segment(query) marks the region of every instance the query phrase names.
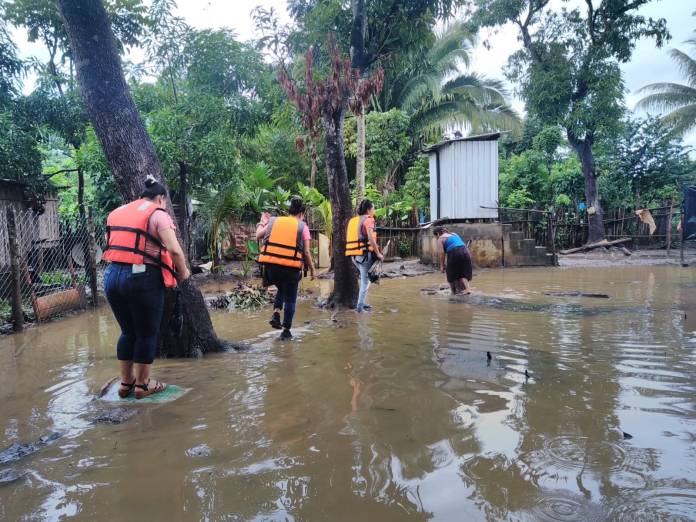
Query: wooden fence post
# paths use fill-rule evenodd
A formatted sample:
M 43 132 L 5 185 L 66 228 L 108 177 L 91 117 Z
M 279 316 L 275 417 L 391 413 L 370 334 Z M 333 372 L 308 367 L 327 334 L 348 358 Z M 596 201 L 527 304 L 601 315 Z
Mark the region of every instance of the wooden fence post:
M 22 331 L 24 327 L 24 317 L 22 305 L 21 280 L 19 250 L 17 239 L 15 215 L 13 208 L 7 208 L 6 214 L 7 218 L 8 238 L 10 257 L 10 262 L 12 281 L 12 306 L 13 326 L 14 332 Z
M 97 307 L 99 303 L 97 272 L 96 247 L 95 230 L 92 206 L 88 208 L 87 218 L 88 246 L 88 262 L 86 263 L 86 267 L 89 273 L 89 279 L 92 298 L 91 301 L 93 307 Z
M 672 219 L 673 211 L 673 203 L 671 199 L 670 201 L 669 210 L 667 222 L 666 235 L 666 247 L 668 257 L 670 254 L 672 237 L 671 228 Z
M 556 252 L 555 243 L 555 237 L 554 216 L 552 212 L 547 213 L 548 229 L 548 233 L 549 237 L 548 241 L 551 251 L 553 258 L 553 265 L 558 267 L 558 257 Z

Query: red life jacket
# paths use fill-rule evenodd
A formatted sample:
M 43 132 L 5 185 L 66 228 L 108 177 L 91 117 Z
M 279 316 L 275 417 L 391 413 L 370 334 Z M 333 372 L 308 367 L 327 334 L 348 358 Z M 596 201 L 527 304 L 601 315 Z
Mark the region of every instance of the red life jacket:
M 139 199 L 116 209 L 109 214 L 106 227 L 107 243 L 103 258 L 111 262 L 139 265 L 146 261 L 161 267 L 165 287 L 172 288 L 177 286 L 176 274 L 171 255 L 157 238 L 148 233 L 148 226 L 151 216 L 157 211 L 166 211 L 149 200 Z M 159 255 L 156 257 L 145 251 L 146 240 L 159 247 Z

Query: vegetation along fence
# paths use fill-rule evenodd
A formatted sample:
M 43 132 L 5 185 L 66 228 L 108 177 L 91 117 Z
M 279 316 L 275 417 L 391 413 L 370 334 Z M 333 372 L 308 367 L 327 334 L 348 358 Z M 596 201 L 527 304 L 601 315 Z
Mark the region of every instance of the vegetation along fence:
M 41 222 L 46 220 L 31 210 L 17 211 L 9 207 L 5 212 L 0 212 L 0 330 L 21 330 L 26 322 L 41 322 L 66 311 L 97 304 L 103 265 L 100 261 L 105 239 L 103 227 L 94 225 L 91 215 L 70 221 L 56 221 L 54 226 L 46 227 Z

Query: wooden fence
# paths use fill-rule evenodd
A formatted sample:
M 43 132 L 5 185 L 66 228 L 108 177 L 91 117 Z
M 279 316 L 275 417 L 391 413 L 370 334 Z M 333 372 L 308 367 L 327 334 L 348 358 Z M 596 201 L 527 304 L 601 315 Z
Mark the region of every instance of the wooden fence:
M 525 239 L 535 239 L 539 246 L 549 246 L 549 229 L 553 230 L 554 243 L 557 249 L 563 249 L 581 246 L 587 242 L 588 230 L 586 216 L 577 213 L 557 212 L 552 214 L 546 211 L 527 209 L 500 209 L 500 222 L 509 225 L 513 231 L 522 232 Z M 649 224 L 642 222 L 633 209 L 622 209 L 606 211 L 604 217 L 606 236 L 608 240 L 629 237 L 633 239 L 634 246 L 645 248 L 673 248 L 680 245 L 681 236 L 677 231 L 677 224 L 681 216 L 681 208 L 672 206 L 649 209 L 656 227 L 651 235 Z

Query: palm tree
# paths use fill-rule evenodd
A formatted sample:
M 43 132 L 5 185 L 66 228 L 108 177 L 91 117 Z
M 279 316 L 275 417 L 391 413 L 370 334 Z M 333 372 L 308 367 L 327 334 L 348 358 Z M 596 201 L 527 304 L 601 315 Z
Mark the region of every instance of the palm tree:
M 671 57 L 677 64 L 678 68 L 686 80 L 686 84 L 672 83 L 653 83 L 642 88 L 639 92 L 652 92 L 638 102 L 637 108 L 647 110 L 653 109 L 668 112 L 662 118 L 665 123 L 673 127 L 675 134 L 683 135 L 696 129 L 696 59 L 677 49 L 673 49 L 669 51 Z M 696 50 L 696 37 L 685 41 Z
M 411 129 L 414 136 L 428 139 L 437 138 L 447 129 L 456 126 L 466 128 L 474 132 L 487 131 L 495 129 L 517 129 L 520 125 L 519 117 L 509 106 L 506 98 L 507 94 L 502 83 L 471 72 L 461 72 L 471 64 L 472 39 L 464 24 L 458 23 L 449 27 L 425 53 L 423 59 L 413 60 L 414 65 L 396 78 L 385 90 L 384 97 L 386 108 L 397 107 L 406 112 L 411 118 Z

